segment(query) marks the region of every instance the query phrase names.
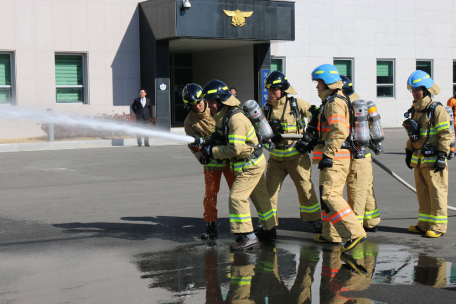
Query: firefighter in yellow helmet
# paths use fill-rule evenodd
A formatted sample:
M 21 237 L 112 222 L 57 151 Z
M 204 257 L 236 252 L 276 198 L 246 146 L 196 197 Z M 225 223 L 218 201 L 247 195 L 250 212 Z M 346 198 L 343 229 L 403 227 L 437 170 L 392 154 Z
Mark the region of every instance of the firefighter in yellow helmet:
M 317 81 L 317 90 L 322 102 L 319 115 L 318 124 L 319 141 L 313 152 L 313 163 L 318 165 L 320 172 L 319 182 L 320 194 L 320 200 L 323 222 L 323 235 L 316 234 L 315 241 L 320 242 L 338 242 L 332 239 L 330 222 L 334 227 L 337 233 L 336 238 L 340 237 L 342 241 L 347 242 L 339 248 L 342 253 L 351 250 L 358 244 L 366 239 L 367 237 L 362 225 L 358 220 L 353 211 L 342 196 L 349 171 L 351 156 L 350 151 L 343 146 L 350 133 L 350 115 L 349 102 L 341 91 L 343 84 L 336 67 L 329 64 L 323 64 L 312 71 L 312 80 Z
M 440 89 L 426 72 L 418 70 L 411 74 L 406 84 L 413 96 L 413 105 L 406 114 L 406 119 L 403 124 L 407 131 L 409 138 L 406 143 L 406 164 L 410 169 L 414 168 L 414 174 L 419 206 L 418 223 L 414 226 L 409 226 L 409 231 L 415 233 L 425 233 L 427 237 L 441 237 L 447 230 L 448 171 L 447 158 L 450 152 L 450 145 L 452 138 L 450 127 L 450 118 L 444 106 L 431 100 L 431 94 L 436 95 L 440 94 Z
M 301 141 L 295 140 L 282 139 L 281 134 L 302 134 L 306 123 L 304 119 L 309 116 L 311 107 L 308 102 L 288 96 L 296 93 L 295 89 L 291 86 L 286 77 L 281 71 L 274 71 L 267 77 L 265 86 L 268 90 L 269 99 L 263 109 L 264 114 L 266 118 L 271 126 L 275 136 L 273 140 L 276 144 L 275 150 L 271 151 L 266 173 L 266 182 L 274 211 L 277 212 L 278 196 L 280 190 L 283 182 L 288 174 L 295 185 L 299 199 L 301 220 L 310 222 L 314 224 L 314 231 L 321 233 L 321 212 L 320 207 L 311 178 L 311 162 L 307 150 L 300 148 Z
M 230 171 L 229 164 L 229 160 L 225 160 L 219 161 L 207 159 L 201 155 L 200 146 L 188 145 L 195 156 L 204 167 L 205 187 L 205 194 L 203 202 L 204 210 L 204 220 L 207 225 L 206 231 L 201 234 L 201 239 L 212 239 L 217 237 L 216 223 L 217 217 L 217 195 L 220 188 L 220 183 L 222 174 L 224 175 L 230 190 L 235 178 L 234 174 Z M 183 102 L 189 113 L 184 122 L 185 133 L 190 136 L 207 138 L 214 132 L 215 126 L 215 122 L 210 113 L 207 103 L 202 96 L 202 89 L 198 84 L 190 83 L 185 86 L 182 93 Z
M 224 144 L 204 144 L 202 150 L 202 154 L 213 159 L 231 159 L 231 169 L 236 177 L 229 195 L 229 211 L 231 232 L 237 235 L 236 244 L 231 245 L 231 250 L 242 250 L 251 248 L 259 245 L 258 238 L 276 238 L 275 224 L 276 222 L 265 181 L 264 172 L 266 165 L 266 161 L 254 127 L 249 119 L 239 107 L 240 101 L 230 94 L 227 86 L 219 80 L 212 80 L 206 84 L 203 90 L 203 98 L 207 100 L 211 113 L 216 123 L 216 131 L 224 141 Z M 257 210 L 262 229 L 257 233 L 258 237 L 254 234 L 251 218 L 249 196 Z
M 377 226 L 381 221 L 375 196 L 373 186 L 373 174 L 371 153 L 369 152 L 360 158 L 352 157 L 350 164 L 350 170 L 347 179 L 347 192 L 348 202 L 358 219 L 363 225 L 366 232 L 375 232 L 379 231 Z M 352 102 L 361 98 L 354 90 L 351 81 L 348 77 L 340 75 L 344 85 L 342 89 L 345 96 Z M 374 150 L 379 154 L 384 150 Z

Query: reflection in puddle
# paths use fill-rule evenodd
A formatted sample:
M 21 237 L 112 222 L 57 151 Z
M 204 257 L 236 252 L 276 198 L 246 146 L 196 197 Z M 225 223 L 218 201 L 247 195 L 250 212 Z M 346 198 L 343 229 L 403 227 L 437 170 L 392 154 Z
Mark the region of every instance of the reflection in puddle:
M 378 245 L 369 241 L 365 241 L 354 249 L 350 255 L 341 255 L 338 246 L 303 246 L 278 242 L 274 245 L 262 245 L 257 251 L 243 252 L 229 252 L 225 243 L 211 244 L 205 243 L 182 246 L 176 250 L 156 253 L 146 253 L 137 256 L 137 263 L 143 279 L 149 279 L 149 288 L 161 288 L 173 292 L 176 301 L 167 303 L 185 303 L 185 298 L 205 293 L 206 303 L 361 303 L 379 303 L 366 298 L 356 298 L 343 295 L 348 291 L 364 291 L 372 284 L 385 284 L 404 285 L 421 284 L 439 288 L 456 286 L 456 266 L 441 259 L 408 252 L 406 246 L 388 245 Z

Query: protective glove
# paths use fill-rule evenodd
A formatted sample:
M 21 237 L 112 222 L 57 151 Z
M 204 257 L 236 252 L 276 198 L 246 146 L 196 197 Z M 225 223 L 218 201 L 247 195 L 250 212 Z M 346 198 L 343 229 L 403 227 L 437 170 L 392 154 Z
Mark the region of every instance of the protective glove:
M 274 135 L 271 139 L 272 142 L 276 145 L 282 141 L 283 139 L 282 134 L 278 133 Z
M 190 149 L 191 149 L 196 152 L 202 151 L 201 150 L 201 146 L 197 144 L 192 144 L 190 145 Z
M 411 161 L 413 153 L 411 150 L 407 149 L 406 150 L 406 156 L 405 160 L 406 164 L 409 169 L 413 169 L 413 167 L 411 167 Z
M 434 169 L 434 173 L 436 173 L 442 171 L 446 168 L 446 162 L 445 160 L 447 156 L 446 152 L 442 151 L 438 151 L 437 156 L 437 161 L 435 162 Z
M 300 139 L 295 145 L 296 150 L 300 152 L 301 153 L 305 153 L 309 152 L 309 143 L 304 141 Z
M 323 169 L 333 167 L 333 159 L 328 157 L 327 156 L 323 154 L 323 156 L 322 160 L 320 160 L 318 167 L 318 169 L 323 170 Z
M 213 146 L 211 145 L 206 145 L 202 147 L 201 151 L 202 155 L 209 158 L 213 158 L 212 151 Z
M 199 161 L 202 165 L 208 165 L 210 162 L 210 158 L 205 156 L 201 155 Z

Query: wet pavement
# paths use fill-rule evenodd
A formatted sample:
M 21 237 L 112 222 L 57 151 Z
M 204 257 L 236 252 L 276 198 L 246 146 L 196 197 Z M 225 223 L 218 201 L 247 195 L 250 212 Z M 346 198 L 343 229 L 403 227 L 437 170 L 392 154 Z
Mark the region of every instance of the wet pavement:
M 227 186 L 222 182 L 219 203 L 218 240 L 203 242 L 197 237 L 205 230 L 202 217 L 203 177 L 201 168 L 185 146 L 143 148 L 116 148 L 6 153 L 0 153 L 0 258 L 0 303 L 392 303 L 454 303 L 456 295 L 455 211 L 449 211 L 449 231 L 442 238 L 432 239 L 407 232 L 408 226 L 417 223 L 418 206 L 415 195 L 374 165 L 374 185 L 382 220 L 378 233 L 368 233 L 369 238 L 348 254 L 340 255 L 338 246 L 314 243 L 310 225 L 299 220 L 299 206 L 293 183 L 287 178 L 279 196 L 280 222 L 277 241 L 245 253 L 230 252 L 229 247 L 233 240 L 228 227 Z M 387 130 L 386 153 L 376 158 L 413 185 L 413 174 L 404 164 L 404 130 Z M 450 187 L 449 204 L 456 207 L 456 189 Z M 314 165 L 313 183 L 318 181 L 318 171 Z M 450 182 L 456 178 L 450 161 Z

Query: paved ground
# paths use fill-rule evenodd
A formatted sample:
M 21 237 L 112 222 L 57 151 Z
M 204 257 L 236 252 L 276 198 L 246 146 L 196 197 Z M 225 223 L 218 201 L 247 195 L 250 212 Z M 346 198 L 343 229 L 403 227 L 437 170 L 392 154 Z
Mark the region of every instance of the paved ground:
M 327 303 L 333 298 L 366 298 L 382 303 L 433 302 L 452 303 L 456 294 L 455 211 L 449 211 L 449 231 L 443 238 L 431 239 L 407 233 L 407 227 L 416 223 L 418 206 L 415 195 L 374 164 L 375 189 L 382 219 L 380 232 L 370 235 L 364 246 L 365 262 L 359 262 L 369 274 L 363 276 L 346 261 L 339 261 L 335 246 L 314 244 L 309 224 L 299 221 L 297 197 L 292 180 L 286 180 L 279 198 L 280 223 L 277 243 L 263 245 L 259 251 L 246 255 L 229 253 L 228 246 L 233 240 L 228 229 L 227 186 L 222 186 L 219 203 L 219 239 L 215 242 L 202 242 L 197 238 L 204 228 L 202 216 L 203 178 L 202 169 L 184 145 L 145 148 L 125 147 L 73 150 L 0 153 L 0 270 L 0 303 L 206 303 L 222 303 L 224 299 L 246 292 L 229 285 L 235 269 L 256 269 L 249 290 L 252 303 L 285 303 L 308 297 L 315 303 Z M 385 154 L 376 158 L 413 185 L 413 172 L 404 165 L 405 132 L 400 128 L 386 131 Z M 321 270 L 335 256 L 340 270 L 330 285 Z M 456 206 L 454 182 L 450 182 L 449 204 Z M 262 272 L 265 260 L 270 263 L 272 272 Z M 334 291 L 334 283 L 351 292 Z M 456 173 L 453 169 L 450 173 L 450 181 L 455 181 Z M 314 165 L 314 184 L 318 179 L 318 171 Z M 368 262 L 368 256 L 374 257 L 374 262 Z

